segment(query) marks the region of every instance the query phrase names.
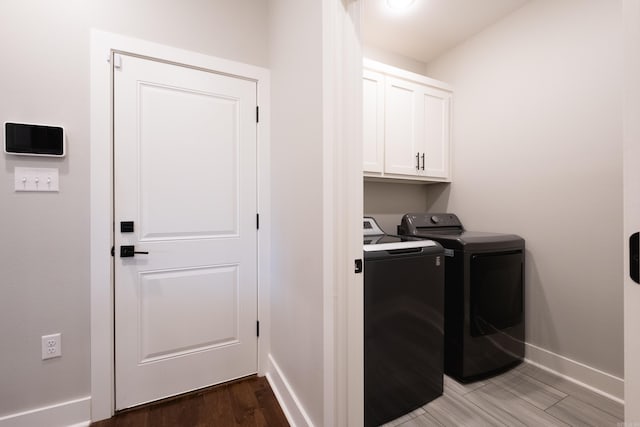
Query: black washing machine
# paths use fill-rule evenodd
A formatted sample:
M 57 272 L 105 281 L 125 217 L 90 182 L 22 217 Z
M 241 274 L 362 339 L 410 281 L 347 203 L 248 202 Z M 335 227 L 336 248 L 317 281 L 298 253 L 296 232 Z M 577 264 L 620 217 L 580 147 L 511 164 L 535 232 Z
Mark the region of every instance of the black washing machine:
M 516 235 L 466 231 L 455 214 L 447 213 L 410 213 L 404 215 L 398 229 L 398 234 L 438 241 L 445 249 L 445 373 L 463 382 L 469 382 L 496 374 L 520 363 L 524 356 L 524 256 L 525 240 Z
M 444 253 L 442 246 L 434 241 L 412 238 L 402 238 L 384 234 L 373 218 L 364 217 L 364 409 L 365 427 L 378 426 L 413 411 L 443 394 L 444 342 Z

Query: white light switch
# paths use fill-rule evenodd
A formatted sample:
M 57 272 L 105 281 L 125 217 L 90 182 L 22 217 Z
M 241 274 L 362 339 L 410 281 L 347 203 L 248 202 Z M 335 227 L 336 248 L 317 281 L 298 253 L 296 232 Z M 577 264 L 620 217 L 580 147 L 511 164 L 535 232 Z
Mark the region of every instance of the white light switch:
M 30 191 L 53 192 L 59 191 L 59 172 L 57 168 L 33 168 L 15 167 L 14 171 L 15 191 Z

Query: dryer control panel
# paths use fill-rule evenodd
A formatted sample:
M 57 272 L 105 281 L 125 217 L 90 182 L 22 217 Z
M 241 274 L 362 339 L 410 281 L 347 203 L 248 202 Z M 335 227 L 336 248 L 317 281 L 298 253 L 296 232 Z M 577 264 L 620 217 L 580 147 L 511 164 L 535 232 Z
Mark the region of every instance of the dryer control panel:
M 403 216 L 399 229 L 402 231 L 402 234 L 412 234 L 419 229 L 435 229 L 440 228 L 457 229 L 462 230 L 463 228 L 461 222 L 455 214 L 449 213 L 408 213 Z

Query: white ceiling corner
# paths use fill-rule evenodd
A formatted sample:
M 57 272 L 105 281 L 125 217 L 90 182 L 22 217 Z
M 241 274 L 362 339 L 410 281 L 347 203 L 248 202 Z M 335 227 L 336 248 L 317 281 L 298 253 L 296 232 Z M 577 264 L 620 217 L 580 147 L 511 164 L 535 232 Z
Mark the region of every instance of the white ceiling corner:
M 386 0 L 363 0 L 363 14 L 362 37 L 365 45 L 384 51 L 401 55 L 424 63 L 428 62 L 447 50 L 457 45 L 508 15 L 531 0 L 415 0 L 410 9 L 403 13 L 393 13 L 386 7 Z

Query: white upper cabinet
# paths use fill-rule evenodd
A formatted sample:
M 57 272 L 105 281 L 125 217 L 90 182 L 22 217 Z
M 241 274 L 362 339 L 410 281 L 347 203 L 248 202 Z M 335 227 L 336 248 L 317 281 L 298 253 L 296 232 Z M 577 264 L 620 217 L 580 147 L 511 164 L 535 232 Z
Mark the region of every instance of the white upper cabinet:
M 423 132 L 422 137 L 423 145 L 426 155 L 426 159 L 423 163 L 424 168 L 423 172 L 427 176 L 435 178 L 450 179 L 450 127 L 451 119 L 450 115 L 451 107 L 451 92 L 446 91 L 430 87 L 424 87 L 421 101 L 423 109 Z
M 364 174 L 369 177 L 442 182 L 450 182 L 450 132 L 452 91 L 449 85 L 420 75 L 402 70 L 369 60 L 365 60 L 363 95 Z M 380 87 L 385 88 L 380 95 Z
M 420 113 L 421 86 L 404 80 L 386 76 L 385 90 L 386 99 L 385 108 L 385 159 L 384 172 L 388 173 L 420 176 L 420 166 L 424 167 L 424 156 L 422 164 L 420 156 L 425 154 L 425 148 L 421 137 L 422 127 L 420 118 L 424 115 Z
M 363 139 L 364 143 L 363 152 L 363 165 L 364 171 L 382 173 L 384 162 L 383 158 L 384 154 L 384 75 L 368 70 L 364 70 L 363 77 Z

